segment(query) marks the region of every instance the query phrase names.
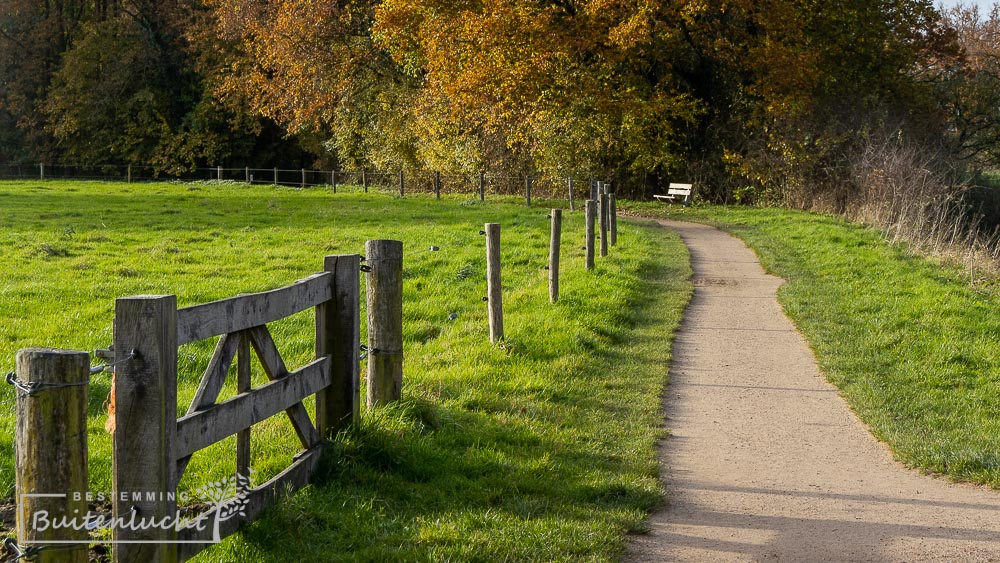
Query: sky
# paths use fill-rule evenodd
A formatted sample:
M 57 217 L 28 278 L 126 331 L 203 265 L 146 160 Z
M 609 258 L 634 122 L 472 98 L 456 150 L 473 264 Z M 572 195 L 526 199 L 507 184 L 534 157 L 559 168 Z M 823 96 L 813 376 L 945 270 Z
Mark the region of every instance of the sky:
M 974 4 L 979 6 L 981 12 L 991 8 L 994 3 L 994 0 L 936 0 L 935 5 L 942 6 L 947 9 L 959 4 L 970 6 Z

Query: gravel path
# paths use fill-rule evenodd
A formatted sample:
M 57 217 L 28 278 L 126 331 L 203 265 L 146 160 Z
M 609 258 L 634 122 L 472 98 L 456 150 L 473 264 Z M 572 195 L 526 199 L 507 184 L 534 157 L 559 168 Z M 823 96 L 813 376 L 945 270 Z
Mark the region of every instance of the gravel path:
M 633 537 L 625 561 L 1000 561 L 1000 494 L 980 487 L 955 484 L 910 470 L 893 461 L 887 448 L 874 440 L 818 369 L 810 349 L 780 308 L 774 295 L 782 280 L 764 273 L 754 254 L 740 241 L 712 227 L 661 220 L 661 224 L 678 232 L 691 250 L 696 290 L 677 338 L 664 405 L 670 434 L 660 451 L 668 504 L 649 518 L 650 534 Z

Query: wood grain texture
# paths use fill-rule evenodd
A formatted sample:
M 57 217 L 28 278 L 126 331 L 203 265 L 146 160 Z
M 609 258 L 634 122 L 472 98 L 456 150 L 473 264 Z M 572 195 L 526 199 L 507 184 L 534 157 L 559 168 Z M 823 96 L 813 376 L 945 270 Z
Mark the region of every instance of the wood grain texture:
M 50 522 L 62 517 L 73 518 L 87 513 L 86 499 L 74 501 L 71 493 L 88 491 L 87 425 L 88 385 L 76 385 L 89 379 L 90 356 L 87 352 L 41 348 L 19 350 L 16 356 L 16 378 L 21 382 L 72 386 L 41 388 L 29 396 L 20 392 L 16 404 L 15 451 L 17 518 L 17 540 L 23 546 L 42 545 L 50 541 L 86 541 L 88 532 L 63 529 L 38 530 L 43 526 L 32 526 L 33 515 L 47 512 Z M 65 550 L 42 551 L 34 561 L 41 563 L 87 563 L 89 546 L 83 543 Z M 32 497 L 37 494 L 67 494 L 65 498 Z
M 366 275 L 368 324 L 368 346 L 371 351 L 368 358 L 367 389 L 367 404 L 372 406 L 398 400 L 401 396 L 403 376 L 402 305 L 402 282 L 403 242 L 391 240 L 368 240 L 365 245 L 367 260 L 370 270 Z
M 268 378 L 273 381 L 288 376 L 288 371 L 266 326 L 251 327 L 247 332 L 251 345 L 256 353 Z M 303 404 L 299 402 L 287 407 L 286 412 L 304 448 L 308 449 L 319 442 L 320 438 L 311 421 Z M 301 396 L 303 400 L 306 395 L 314 393 L 319 389 L 315 389 Z M 329 373 L 326 373 L 327 381 L 324 385 L 329 385 Z
M 561 235 L 562 213 L 562 209 L 551 209 L 551 223 L 548 278 L 549 278 L 549 292 L 550 302 L 554 303 L 558 301 L 559 293 L 559 279 L 560 257 Z
M 316 358 L 329 356 L 331 360 L 331 385 L 316 394 L 316 427 L 322 437 L 331 438 L 340 430 L 359 420 L 360 398 L 360 364 L 359 355 L 360 333 L 360 255 L 328 255 L 324 262 L 324 269 L 333 274 L 333 299 L 316 307 Z
M 114 328 L 116 417 L 116 428 L 113 439 L 113 516 L 130 520 L 134 510 L 137 519 L 174 517 L 177 503 L 167 494 L 176 492 L 176 457 L 174 449 L 176 428 L 177 336 L 177 312 L 175 295 L 162 296 L 136 296 L 116 300 Z M 114 563 L 152 563 L 171 562 L 176 559 L 176 545 L 171 543 L 120 543 L 114 551 Z M 174 530 L 154 529 L 138 530 L 116 527 L 113 531 L 113 541 L 172 541 L 176 535 Z M 131 494 L 140 493 L 142 498 L 122 501 L 118 496 L 122 493 Z M 131 350 L 136 352 L 135 357 L 128 359 Z
M 501 267 L 501 244 L 500 240 L 501 226 L 495 223 L 487 223 L 485 226 L 486 238 L 487 272 L 487 298 L 489 327 L 491 344 L 504 340 Z
M 177 420 L 176 453 L 178 457 L 188 456 L 201 449 L 224 439 L 300 403 L 306 397 L 317 392 L 330 384 L 330 358 L 325 357 L 315 360 L 298 370 L 220 403 Z
M 177 339 L 178 345 L 250 328 L 278 320 L 331 299 L 329 278 L 333 275 L 324 271 L 284 287 L 269 291 L 244 295 L 180 309 L 177 313 Z

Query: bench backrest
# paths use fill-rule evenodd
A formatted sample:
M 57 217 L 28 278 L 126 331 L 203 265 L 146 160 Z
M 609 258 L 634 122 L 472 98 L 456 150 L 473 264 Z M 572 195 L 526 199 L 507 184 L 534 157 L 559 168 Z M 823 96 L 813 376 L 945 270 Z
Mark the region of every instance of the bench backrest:
M 688 184 L 670 183 L 668 189 L 668 195 L 690 195 L 692 191 L 692 184 Z

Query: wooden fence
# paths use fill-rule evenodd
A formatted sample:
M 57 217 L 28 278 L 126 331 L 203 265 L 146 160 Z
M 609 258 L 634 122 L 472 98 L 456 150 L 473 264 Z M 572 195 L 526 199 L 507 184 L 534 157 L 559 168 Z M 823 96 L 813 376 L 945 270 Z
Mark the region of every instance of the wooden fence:
M 134 296 L 115 300 L 113 359 L 114 373 L 109 425 L 113 430 L 112 522 L 165 522 L 177 517 L 177 486 L 195 452 L 236 435 L 236 503 L 219 504 L 187 521 L 211 522 L 210 526 L 111 525 L 114 562 L 173 563 L 186 560 L 235 531 L 287 493 L 307 484 L 316 470 L 324 442 L 359 417 L 360 272 L 367 272 L 369 407 L 399 399 L 402 380 L 402 242 L 380 240 L 367 242 L 368 265 L 359 254 L 326 256 L 324 271 L 285 287 L 178 309 L 175 295 Z M 57 547 L 61 538 L 33 532 L 23 519 L 35 507 L 52 508 L 51 495 L 28 495 L 48 488 L 81 492 L 87 484 L 86 427 L 88 371 L 86 352 L 28 349 L 18 352 L 17 372 L 7 379 L 18 387 L 18 538 L 26 545 Z M 287 468 L 261 486 L 249 486 L 251 426 L 285 411 L 303 447 Z M 289 370 L 266 325 L 310 308 L 315 308 L 315 359 L 301 368 Z M 219 338 L 187 413 L 177 419 L 178 346 L 215 337 Z M 500 224 L 489 223 L 481 233 L 487 236 L 488 301 L 491 342 L 504 340 L 500 272 Z M 587 270 L 593 269 L 595 215 L 601 215 L 602 257 L 607 253 L 609 225 L 614 245 L 617 223 L 607 221 L 607 192 L 601 191 L 602 211 L 593 200 L 586 201 Z M 562 210 L 553 208 L 549 260 L 550 301 L 557 301 Z M 41 562 L 86 561 L 86 534 L 76 529 L 83 539 L 62 548 L 32 552 Z M 235 361 L 237 395 L 219 403 L 218 398 Z M 270 382 L 253 389 L 250 379 L 252 357 L 259 361 Z M 309 395 L 316 398 L 315 423 L 302 403 Z M 87 507 L 79 503 L 57 509 L 65 515 Z
M 208 526 L 112 525 L 113 557 L 116 562 L 174 562 L 186 560 L 253 519 L 280 496 L 306 484 L 317 467 L 324 439 L 357 420 L 359 405 L 360 255 L 327 256 L 324 271 L 282 288 L 178 309 L 173 295 L 127 297 L 116 300 L 114 325 L 113 442 L 112 518 L 114 522 L 167 522 L 177 516 L 177 486 L 193 453 L 236 434 L 237 504 L 220 504 L 188 521 L 209 522 Z M 250 427 L 283 411 L 289 417 L 303 448 L 287 468 L 261 486 L 249 487 Z M 39 389 L 82 394 L 82 413 L 86 412 L 86 379 L 70 384 L 44 380 L 68 370 L 45 366 L 44 357 L 64 362 L 78 355 L 35 349 L 22 351 L 18 357 L 19 410 L 43 396 L 30 397 Z M 297 370 L 288 369 L 266 325 L 312 307 L 316 309 L 315 359 Z M 25 437 L 23 444 L 49 444 L 48 450 L 26 460 L 18 472 L 19 492 L 44 480 L 24 484 L 21 476 L 59 474 L 70 466 L 61 463 L 64 425 L 50 417 L 39 426 L 40 408 L 34 419 L 19 417 L 18 426 L 32 424 L 36 435 Z M 220 336 L 189 410 L 177 419 L 177 352 L 179 345 Z M 40 550 L 35 556 L 44 561 L 72 561 L 74 546 L 59 546 L 34 536 L 26 522 L 18 521 L 20 540 L 27 545 L 35 543 L 60 549 Z M 237 395 L 221 402 L 217 401 L 233 361 L 237 364 Z M 252 389 L 250 385 L 251 354 L 258 359 L 270 382 Z M 83 464 L 82 476 L 71 485 L 86 486 L 86 447 L 82 456 L 73 456 L 72 464 Z M 316 399 L 315 424 L 302 402 L 313 394 Z

